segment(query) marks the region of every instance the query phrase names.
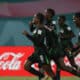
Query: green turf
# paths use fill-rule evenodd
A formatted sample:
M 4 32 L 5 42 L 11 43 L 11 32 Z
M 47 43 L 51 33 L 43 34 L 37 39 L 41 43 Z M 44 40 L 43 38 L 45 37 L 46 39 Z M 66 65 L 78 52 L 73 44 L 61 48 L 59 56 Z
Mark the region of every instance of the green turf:
M 0 80 L 38 80 L 38 78 L 36 77 L 0 77 Z M 61 80 L 80 80 L 80 78 L 74 77 L 62 77 Z M 50 78 L 47 80 L 52 80 Z

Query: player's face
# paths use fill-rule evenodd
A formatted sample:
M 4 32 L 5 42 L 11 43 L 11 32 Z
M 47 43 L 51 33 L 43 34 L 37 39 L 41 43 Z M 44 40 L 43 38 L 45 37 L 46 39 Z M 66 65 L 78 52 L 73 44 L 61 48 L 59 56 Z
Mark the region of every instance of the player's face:
M 52 19 L 52 14 L 46 10 L 45 11 L 45 18 L 48 20 Z
M 73 15 L 73 20 L 77 27 L 80 27 L 80 19 L 78 17 L 74 16 Z
M 64 20 L 62 18 L 58 18 L 58 24 L 60 25 L 64 24 Z
M 39 20 L 36 15 L 34 15 L 33 20 L 34 23 L 37 24 L 38 24 Z

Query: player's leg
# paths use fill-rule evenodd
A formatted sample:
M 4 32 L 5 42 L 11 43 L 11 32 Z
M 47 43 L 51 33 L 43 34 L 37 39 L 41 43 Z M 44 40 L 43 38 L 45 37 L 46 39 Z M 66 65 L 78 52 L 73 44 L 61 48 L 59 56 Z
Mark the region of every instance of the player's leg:
M 33 55 L 29 57 L 27 61 L 25 62 L 24 67 L 25 70 L 37 76 L 41 75 L 39 76 L 44 77 L 44 75 L 40 72 L 31 67 L 31 65 L 35 63 L 36 61 L 37 63 L 37 58 L 35 57 L 36 55 L 34 53 Z
M 59 66 L 57 64 L 56 73 L 56 80 L 60 80 L 60 73 L 61 71 Z
M 49 52 L 49 56 L 50 60 L 51 60 L 55 61 L 56 67 L 57 65 L 56 72 L 56 78 L 55 76 L 56 80 L 60 80 L 60 68 L 58 64 L 57 63 L 58 58 L 56 52 L 57 54 L 58 48 L 55 49 L 51 48 Z
M 42 51 L 43 55 L 41 53 L 40 58 L 40 59 L 42 63 L 42 67 L 44 70 L 45 71 L 46 71 L 48 75 L 53 79 L 51 80 L 56 80 L 55 75 L 56 74 L 52 71 L 49 59 L 49 57 L 43 52 Z
M 78 67 L 75 62 L 74 58 L 71 51 L 70 50 L 67 54 L 67 56 L 69 60 L 69 61 L 72 66 L 73 67 L 77 69 Z
M 72 67 L 66 66 L 64 62 L 64 58 L 59 58 L 59 64 L 62 70 L 69 72 L 76 76 L 80 77 L 80 72 L 79 72 Z
M 75 57 L 79 54 L 80 50 L 80 46 L 75 46 L 77 47 L 73 47 L 72 50 L 72 55 Z
M 45 72 L 41 66 L 43 65 L 40 63 L 38 64 L 39 70 L 42 74 L 45 74 Z M 43 78 L 40 76 L 38 76 L 38 79 L 41 80 Z
M 74 60 L 74 55 L 73 57 L 72 51 L 73 45 L 71 41 L 67 41 L 66 46 L 64 49 L 64 52 L 67 57 L 68 57 L 69 61 L 73 68 L 74 67 L 76 69 L 79 67 L 77 66 Z

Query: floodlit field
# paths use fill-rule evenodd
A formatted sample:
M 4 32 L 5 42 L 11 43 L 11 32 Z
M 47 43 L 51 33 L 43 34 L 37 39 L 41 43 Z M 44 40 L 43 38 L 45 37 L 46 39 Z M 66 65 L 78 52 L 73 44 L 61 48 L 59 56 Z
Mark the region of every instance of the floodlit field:
M 38 80 L 38 78 L 36 77 L 0 77 L 0 80 Z M 74 77 L 62 77 L 61 80 L 80 80 L 80 78 Z M 50 78 L 47 80 L 52 80 Z

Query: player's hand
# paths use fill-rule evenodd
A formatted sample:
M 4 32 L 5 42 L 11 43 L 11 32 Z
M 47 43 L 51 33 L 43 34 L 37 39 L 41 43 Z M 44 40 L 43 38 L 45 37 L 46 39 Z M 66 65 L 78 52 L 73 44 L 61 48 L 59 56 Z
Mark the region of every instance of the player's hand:
M 65 48 L 65 51 L 69 52 L 70 51 L 73 49 L 69 48 Z
M 24 35 L 28 35 L 28 32 L 24 30 L 22 34 Z

